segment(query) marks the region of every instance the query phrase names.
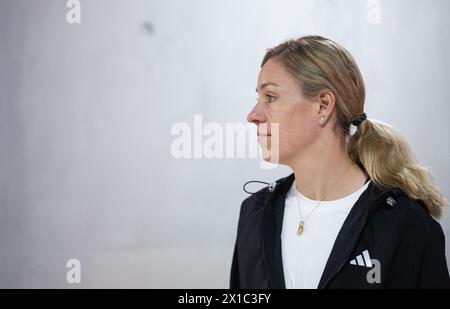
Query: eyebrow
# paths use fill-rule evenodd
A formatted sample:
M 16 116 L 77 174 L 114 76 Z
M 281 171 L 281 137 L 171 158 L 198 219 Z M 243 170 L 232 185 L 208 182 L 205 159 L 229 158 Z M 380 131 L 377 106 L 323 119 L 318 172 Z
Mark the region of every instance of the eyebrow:
M 275 83 L 271 82 L 267 82 L 267 83 L 262 84 L 260 88 L 261 90 L 266 87 L 268 86 L 272 86 L 279 87 L 279 85 Z M 258 88 L 255 89 L 258 94 Z

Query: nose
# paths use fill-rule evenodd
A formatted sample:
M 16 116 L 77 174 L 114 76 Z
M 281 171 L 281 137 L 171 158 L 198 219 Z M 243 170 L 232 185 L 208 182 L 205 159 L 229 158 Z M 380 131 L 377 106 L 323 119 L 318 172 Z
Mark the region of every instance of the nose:
M 259 104 L 260 103 L 257 103 L 250 112 L 247 117 L 247 121 L 256 125 L 260 124 L 258 123 L 263 123 L 267 122 L 267 118 L 264 112 L 260 109 Z

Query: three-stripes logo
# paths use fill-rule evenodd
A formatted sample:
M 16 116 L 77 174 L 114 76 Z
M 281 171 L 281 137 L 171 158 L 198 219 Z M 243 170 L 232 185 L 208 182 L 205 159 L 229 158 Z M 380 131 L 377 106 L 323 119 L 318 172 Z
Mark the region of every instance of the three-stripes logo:
M 351 266 L 352 265 L 356 265 L 364 267 L 372 268 L 372 264 L 368 250 L 364 250 L 361 255 L 356 256 L 356 258 L 350 261 Z
M 350 261 L 351 266 L 352 265 L 363 267 L 371 269 L 367 272 L 366 279 L 369 284 L 377 283 L 381 283 L 381 264 L 379 260 L 375 259 L 371 259 L 368 250 L 365 250 L 360 254 Z

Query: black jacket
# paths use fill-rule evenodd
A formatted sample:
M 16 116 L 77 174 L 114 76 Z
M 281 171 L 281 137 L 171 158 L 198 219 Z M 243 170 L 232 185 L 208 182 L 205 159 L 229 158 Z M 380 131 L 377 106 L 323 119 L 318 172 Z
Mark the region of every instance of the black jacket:
M 363 192 L 349 213 L 337 237 L 317 288 L 450 288 L 450 280 L 445 255 L 445 239 L 440 224 L 432 218 L 421 200 L 413 200 L 399 189 L 380 186 L 371 181 L 367 189 Z M 230 277 L 230 288 L 285 288 L 281 247 L 281 233 L 286 195 L 294 180 L 294 174 L 277 181 L 275 188 L 266 187 L 244 200 L 241 207 Z M 372 259 L 380 261 L 377 282 L 368 282 L 368 273 L 375 264 L 369 265 L 362 263 Z M 370 259 L 363 260 L 363 252 L 369 253 Z

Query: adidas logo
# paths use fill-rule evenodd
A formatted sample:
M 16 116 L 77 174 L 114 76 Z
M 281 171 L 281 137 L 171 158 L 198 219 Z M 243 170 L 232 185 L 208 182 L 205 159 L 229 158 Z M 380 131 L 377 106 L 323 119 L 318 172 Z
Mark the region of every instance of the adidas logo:
M 351 266 L 352 265 L 356 265 L 364 267 L 372 268 L 372 265 L 371 258 L 370 258 L 368 250 L 366 250 L 359 255 L 354 259 L 350 261 Z

